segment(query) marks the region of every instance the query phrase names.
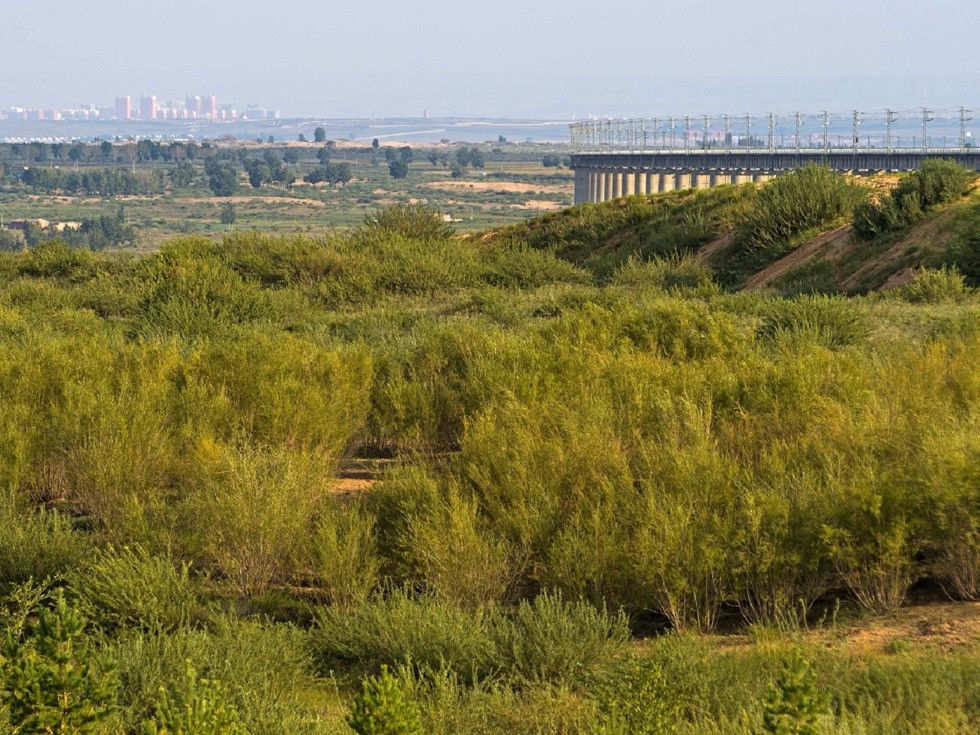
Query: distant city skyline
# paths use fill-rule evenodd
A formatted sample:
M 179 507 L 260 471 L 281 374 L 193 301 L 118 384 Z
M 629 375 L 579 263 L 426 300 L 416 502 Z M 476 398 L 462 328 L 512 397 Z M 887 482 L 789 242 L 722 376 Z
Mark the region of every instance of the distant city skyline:
M 137 97 L 130 94 L 116 95 L 113 105 L 101 105 L 90 103 L 67 107 L 26 107 L 15 105 L 0 110 L 0 120 L 6 119 L 28 121 L 56 121 L 115 120 L 120 121 L 199 120 L 220 121 L 243 120 L 277 120 L 280 116 L 279 110 L 269 110 L 250 103 L 240 110 L 233 103 L 220 105 L 215 94 L 187 94 L 182 102 L 175 98 L 163 99 L 154 94 L 141 94 Z

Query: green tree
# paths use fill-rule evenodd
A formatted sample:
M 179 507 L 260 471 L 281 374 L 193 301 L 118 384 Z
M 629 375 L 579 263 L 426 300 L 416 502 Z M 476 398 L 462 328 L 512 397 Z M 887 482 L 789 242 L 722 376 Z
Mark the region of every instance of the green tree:
M 790 658 L 784 665 L 776 681 L 772 686 L 765 702 L 763 716 L 763 732 L 775 735 L 819 735 L 823 730 L 819 721 L 829 713 L 829 701 L 827 696 L 817 691 L 815 684 L 815 675 L 809 662 L 799 650 L 794 650 Z
M 396 179 L 403 178 L 407 176 L 409 168 L 408 163 L 400 159 L 396 159 L 389 162 L 389 172 L 392 177 Z
M 374 138 L 372 141 L 372 148 L 377 149 L 378 149 L 380 144 L 378 138 Z
M 41 612 L 35 629 L 27 635 L 8 632 L 5 645 L 0 694 L 8 709 L 10 724 L 17 733 L 92 735 L 105 732 L 114 716 L 117 681 L 112 667 L 106 661 L 100 661 L 84 632 L 85 620 L 65 599 L 60 592 L 52 608 Z
M 234 206 L 231 202 L 223 204 L 220 211 L 220 222 L 225 225 L 231 225 L 235 223 L 236 219 L 236 212 Z
M 318 143 L 323 143 L 326 139 L 326 131 L 324 127 L 316 127 L 314 131 L 314 141 Z
M 241 723 L 238 711 L 230 701 L 223 687 L 216 681 L 200 678 L 188 661 L 183 680 L 180 684 L 161 691 L 161 696 L 156 706 L 156 718 L 145 726 L 146 735 L 247 735 L 247 731 Z
M 209 161 L 205 168 L 208 178 L 209 186 L 216 196 L 231 196 L 237 192 L 238 188 L 238 177 L 233 167 L 226 163 L 221 163 L 214 161 Z
M 287 148 L 283 154 L 283 160 L 287 163 L 291 164 L 295 164 L 299 162 L 300 158 L 299 151 L 294 148 Z
M 413 161 L 414 157 L 412 149 L 408 146 L 404 146 L 399 149 L 399 155 L 401 159 L 407 163 L 411 163 Z
M 418 709 L 406 696 L 397 678 L 390 673 L 386 667 L 382 667 L 381 675 L 374 677 L 369 677 L 362 682 L 362 691 L 355 696 L 352 709 L 347 718 L 347 724 L 359 735 L 414 735 L 422 732 Z
M 480 149 L 476 147 L 472 147 L 469 152 L 469 159 L 470 165 L 474 168 L 481 169 L 485 167 L 485 159 L 484 155 Z

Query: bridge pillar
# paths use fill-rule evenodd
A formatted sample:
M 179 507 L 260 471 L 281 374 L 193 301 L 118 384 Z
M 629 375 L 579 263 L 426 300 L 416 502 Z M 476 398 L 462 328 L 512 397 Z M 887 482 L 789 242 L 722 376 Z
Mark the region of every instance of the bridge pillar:
M 589 185 L 588 202 L 596 202 L 597 178 L 597 172 L 593 169 L 589 169 Z
M 752 175 L 745 173 L 739 173 L 734 175 L 734 183 L 738 185 L 748 183 L 752 181 Z
M 613 190 L 612 199 L 621 198 L 623 195 L 623 174 L 622 170 L 615 170 L 612 175 L 613 177 Z
M 732 175 L 727 172 L 721 172 L 715 171 L 710 176 L 710 185 L 713 187 L 732 183 Z
M 676 175 L 672 172 L 663 172 L 657 175 L 659 183 L 659 191 L 664 192 L 669 192 L 675 189 Z
M 609 201 L 613 199 L 613 183 L 614 175 L 612 171 L 607 169 L 603 171 L 604 185 L 603 201 Z
M 588 201 L 588 172 L 583 169 L 577 169 L 574 173 L 574 194 L 573 203 L 577 205 Z
M 636 194 L 636 176 L 635 172 L 631 170 L 628 170 L 623 172 L 624 187 L 623 196 L 631 196 Z
M 675 184 L 677 189 L 689 189 L 692 185 L 692 174 L 689 172 L 682 172 L 675 175 Z
M 636 193 L 639 195 L 646 195 L 648 192 L 648 176 L 646 172 L 642 170 L 637 170 L 634 175 L 636 182 Z
M 709 188 L 711 185 L 711 174 L 698 172 L 692 176 L 692 181 L 694 188 L 700 189 Z
M 761 172 L 753 174 L 753 181 L 760 183 L 764 183 L 770 180 L 775 176 L 771 173 L 763 173 Z

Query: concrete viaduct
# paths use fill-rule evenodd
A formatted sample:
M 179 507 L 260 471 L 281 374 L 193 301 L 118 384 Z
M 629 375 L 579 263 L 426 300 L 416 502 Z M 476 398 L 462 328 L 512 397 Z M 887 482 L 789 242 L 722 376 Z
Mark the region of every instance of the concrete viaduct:
M 705 188 L 726 184 L 738 184 L 754 181 L 760 182 L 810 163 L 829 166 L 834 170 L 862 175 L 891 171 L 907 171 L 916 169 L 926 160 L 936 158 L 951 159 L 980 172 L 980 149 L 896 150 L 889 151 L 877 149 L 723 151 L 704 149 L 657 152 L 581 152 L 571 155 L 571 166 L 575 173 L 574 204 L 606 201 L 625 196 L 649 194 L 689 188 Z

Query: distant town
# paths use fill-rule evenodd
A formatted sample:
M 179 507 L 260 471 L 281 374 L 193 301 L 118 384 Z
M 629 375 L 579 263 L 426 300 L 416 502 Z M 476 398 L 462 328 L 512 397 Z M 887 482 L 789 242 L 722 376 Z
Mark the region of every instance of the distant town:
M 183 102 L 173 99 L 164 101 L 153 95 L 141 95 L 138 99 L 130 95 L 117 96 L 113 106 L 101 106 L 90 104 L 60 109 L 11 107 L 0 112 L 0 120 L 27 121 L 95 121 L 99 120 L 176 121 L 200 120 L 213 122 L 226 121 L 267 121 L 280 119 L 280 112 L 253 105 L 238 109 L 232 104 L 219 104 L 215 94 L 202 95 L 188 95 Z

